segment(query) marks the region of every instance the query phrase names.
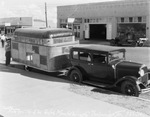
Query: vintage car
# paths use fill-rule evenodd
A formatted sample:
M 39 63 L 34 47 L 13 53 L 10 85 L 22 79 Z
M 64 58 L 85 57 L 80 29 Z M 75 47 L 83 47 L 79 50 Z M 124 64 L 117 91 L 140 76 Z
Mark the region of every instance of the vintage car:
M 70 53 L 70 61 L 72 65 L 67 74 L 69 79 L 72 81 L 79 83 L 84 83 L 100 87 L 107 87 L 111 88 L 114 87 L 118 87 L 120 88 L 122 93 L 127 95 L 134 96 L 139 96 L 140 93 L 142 93 L 146 92 L 150 90 L 150 72 L 149 74 L 148 69 L 145 65 L 138 63 L 125 60 L 125 54 L 126 50 L 118 47 L 103 46 L 95 45 L 79 45 L 81 46 L 71 48 Z
M 145 45 L 145 44 L 148 40 L 148 38 L 139 38 L 139 40 L 137 42 L 138 45 L 136 45 L 141 47 Z
M 131 47 L 139 46 L 139 42 L 138 44 L 139 40 L 125 39 L 123 40 L 119 38 L 114 38 L 116 39 L 112 39 L 110 42 L 110 45 L 115 46 L 133 46 Z
M 114 40 L 113 38 L 110 42 L 110 45 L 115 46 L 130 46 L 134 47 L 137 46 L 141 47 L 145 44 L 143 43 L 146 42 L 147 38 L 139 38 L 133 34 L 122 34 L 118 35 Z

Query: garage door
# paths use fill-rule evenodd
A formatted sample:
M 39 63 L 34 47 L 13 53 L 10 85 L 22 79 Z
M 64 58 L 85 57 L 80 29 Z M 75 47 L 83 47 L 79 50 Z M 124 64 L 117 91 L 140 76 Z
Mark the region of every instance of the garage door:
M 106 40 L 106 33 L 107 35 L 106 30 L 106 24 L 90 24 L 90 39 L 97 40 Z

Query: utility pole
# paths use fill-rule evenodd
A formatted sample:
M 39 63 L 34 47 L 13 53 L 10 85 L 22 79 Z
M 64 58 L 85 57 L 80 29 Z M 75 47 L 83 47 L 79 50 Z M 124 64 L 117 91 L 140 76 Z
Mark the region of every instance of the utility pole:
M 45 17 L 46 27 L 48 27 L 47 16 L 47 6 L 45 1 Z

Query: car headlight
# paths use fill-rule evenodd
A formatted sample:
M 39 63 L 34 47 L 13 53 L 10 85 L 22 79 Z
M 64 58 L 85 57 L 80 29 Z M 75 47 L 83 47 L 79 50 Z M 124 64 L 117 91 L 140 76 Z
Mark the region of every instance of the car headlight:
M 144 70 L 142 69 L 140 69 L 138 73 L 139 73 L 141 77 L 144 76 Z

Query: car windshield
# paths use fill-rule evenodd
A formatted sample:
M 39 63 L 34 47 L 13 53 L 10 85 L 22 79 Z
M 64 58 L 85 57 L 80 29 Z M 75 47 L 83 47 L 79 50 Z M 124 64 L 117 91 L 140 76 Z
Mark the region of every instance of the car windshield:
M 109 54 L 109 62 L 111 62 L 115 60 L 122 59 L 124 59 L 124 53 L 122 52 L 113 52 Z

